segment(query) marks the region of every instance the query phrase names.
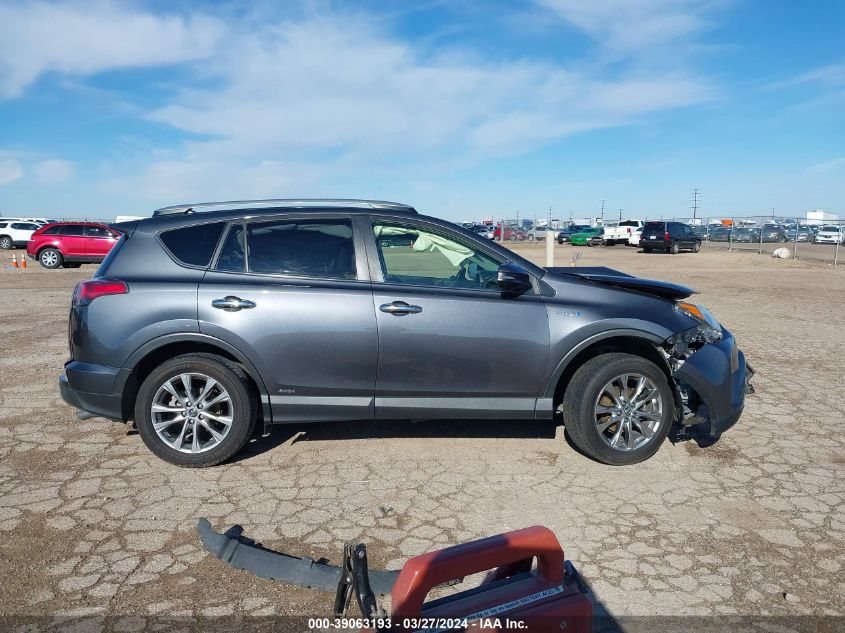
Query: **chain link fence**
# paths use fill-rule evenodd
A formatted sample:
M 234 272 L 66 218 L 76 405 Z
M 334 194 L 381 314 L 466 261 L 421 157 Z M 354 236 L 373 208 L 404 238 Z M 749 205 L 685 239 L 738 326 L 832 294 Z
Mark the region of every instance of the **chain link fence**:
M 810 223 L 804 218 L 789 218 L 765 216 L 748 216 L 744 217 L 714 218 L 674 218 L 670 220 L 689 224 L 702 239 L 702 249 L 718 248 L 734 251 L 745 251 L 771 255 L 778 251 L 781 256 L 796 259 L 807 259 L 825 261 L 834 264 L 845 263 L 845 224 L 842 220 Z
M 713 249 L 722 249 L 730 251 L 745 251 L 771 255 L 780 250 L 779 255 L 788 258 L 824 261 L 835 265 L 845 263 L 845 221 L 811 222 L 804 218 L 761 216 L 727 217 L 709 218 L 665 217 L 649 218 L 645 221 L 670 221 L 688 224 L 702 240 L 702 250 Z M 497 220 L 488 229 L 486 237 L 500 241 L 504 224 L 504 243 L 545 242 L 545 226 L 525 227 L 513 220 Z M 566 223 L 554 230 L 560 230 L 566 227 Z

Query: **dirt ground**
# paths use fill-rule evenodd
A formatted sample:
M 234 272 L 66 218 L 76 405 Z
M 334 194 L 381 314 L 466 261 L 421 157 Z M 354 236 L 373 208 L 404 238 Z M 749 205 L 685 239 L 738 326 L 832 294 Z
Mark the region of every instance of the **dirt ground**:
M 584 249 L 579 265 L 607 265 L 634 274 L 683 283 L 700 291 L 696 298 L 733 331 L 757 373 L 756 388 L 738 425 L 710 447 L 692 440 L 667 443 L 653 459 L 633 467 L 611 468 L 577 454 L 554 423 L 461 422 L 404 424 L 338 423 L 277 429 L 230 463 L 206 470 L 182 470 L 155 459 L 129 427 L 97 418 L 80 422 L 58 396 L 57 377 L 67 356 L 67 313 L 72 285 L 96 269 L 47 271 L 31 264 L 26 271 L 0 270 L 0 615 L 68 617 L 73 623 L 103 616 L 125 616 L 123 630 L 141 630 L 150 616 L 329 615 L 333 596 L 261 580 L 231 569 L 204 552 L 194 531 L 198 517 L 207 516 L 218 530 L 237 522 L 267 546 L 336 562 L 344 540 L 362 539 L 370 545 L 371 565 L 397 567 L 410 555 L 535 523 L 550 527 L 593 587 L 595 599 L 611 615 L 782 616 L 845 616 L 845 362 L 845 269 L 714 249 L 699 254 L 647 255 L 621 247 Z M 525 245 L 518 250 L 540 263 L 544 246 Z M 557 265 L 567 265 L 575 248 L 558 247 Z

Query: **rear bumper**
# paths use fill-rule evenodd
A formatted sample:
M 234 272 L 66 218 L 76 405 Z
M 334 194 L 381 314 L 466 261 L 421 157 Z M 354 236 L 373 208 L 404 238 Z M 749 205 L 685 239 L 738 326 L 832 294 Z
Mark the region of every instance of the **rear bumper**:
M 675 379 L 679 384 L 688 386 L 698 394 L 700 403 L 694 413 L 700 421 L 709 423 L 710 436 L 717 436 L 735 425 L 743 412 L 746 394 L 755 392 L 751 382 L 754 372 L 746 362 L 743 352 L 738 349 L 736 341 L 729 331 L 723 329 L 723 338 L 719 342 L 705 345 L 686 360 L 683 365 L 674 375 Z
M 87 411 L 96 415 L 118 421 L 123 421 L 124 417 L 122 413 L 122 388 L 115 392 L 117 386 L 122 384 L 122 369 L 70 360 L 65 366 L 65 371 L 59 378 L 59 388 L 62 399 L 71 406 Z

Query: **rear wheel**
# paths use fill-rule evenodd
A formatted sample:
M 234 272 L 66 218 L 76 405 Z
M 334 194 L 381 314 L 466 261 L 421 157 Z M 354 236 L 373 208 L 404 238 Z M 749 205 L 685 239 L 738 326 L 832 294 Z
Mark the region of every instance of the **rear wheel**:
M 11 249 L 13 247 L 13 243 L 12 239 L 8 236 L 0 236 L 0 249 L 7 250 Z
M 151 373 L 142 383 L 135 404 L 135 418 L 138 431 L 145 444 L 155 455 L 172 464 L 185 467 L 204 467 L 216 465 L 230 458 L 245 445 L 252 433 L 258 416 L 257 399 L 246 374 L 239 366 L 224 358 L 210 354 L 187 354 L 167 361 Z
M 46 268 L 53 269 L 60 267 L 63 263 L 63 256 L 59 250 L 52 248 L 47 248 L 40 252 L 38 257 L 41 265 Z
M 638 463 L 652 456 L 659 448 L 669 431 L 674 417 L 674 396 L 663 371 L 652 362 L 640 356 L 621 353 L 606 353 L 589 360 L 575 372 L 567 386 L 563 404 L 563 414 L 566 431 L 576 446 L 593 459 L 612 465 L 626 465 Z
M 701 244 L 699 242 L 695 242 L 693 245 L 692 250 L 695 254 L 696 253 L 700 252 L 701 248 Z
M 672 254 L 678 254 L 679 252 L 679 245 L 677 241 L 671 243 L 671 245 L 669 251 Z

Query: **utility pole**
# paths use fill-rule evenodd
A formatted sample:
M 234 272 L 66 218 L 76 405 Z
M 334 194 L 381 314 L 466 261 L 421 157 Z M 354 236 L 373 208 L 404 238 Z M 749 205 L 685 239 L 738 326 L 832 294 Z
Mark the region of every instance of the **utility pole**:
M 601 215 L 602 223 L 603 225 L 604 215 L 605 205 L 607 201 L 606 199 L 602 199 L 601 202 L 602 203 L 601 210 Z
M 697 219 L 698 203 L 699 189 L 694 187 L 693 193 L 694 191 L 693 207 L 692 205 L 693 215 L 693 220 Z
M 548 225 L 549 228 L 551 228 L 552 224 L 552 216 L 553 206 L 549 206 Z
M 621 207 L 619 210 L 619 220 L 621 223 L 622 219 L 622 214 L 623 210 Z

